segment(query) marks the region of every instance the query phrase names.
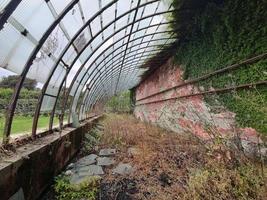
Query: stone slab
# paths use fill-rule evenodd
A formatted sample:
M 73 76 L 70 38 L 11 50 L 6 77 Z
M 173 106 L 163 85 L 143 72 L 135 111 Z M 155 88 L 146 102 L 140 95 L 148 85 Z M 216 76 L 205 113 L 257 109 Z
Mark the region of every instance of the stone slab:
M 115 160 L 113 158 L 107 157 L 98 157 L 97 160 L 97 165 L 102 166 L 107 166 L 111 165 L 115 163 Z
M 101 166 L 95 165 L 88 165 L 90 166 L 85 166 L 76 168 L 76 173 L 71 176 L 70 177 L 70 183 L 73 184 L 79 184 L 85 181 L 91 177 L 100 176 L 100 175 L 104 175 L 104 172 Z
M 112 170 L 112 171 L 114 174 L 127 175 L 133 172 L 134 170 L 134 169 L 130 164 L 124 163 L 120 163 L 117 167 Z
M 84 157 L 80 159 L 76 162 L 76 165 L 82 165 L 86 166 L 89 165 L 94 164 L 96 163 L 96 159 L 98 156 L 94 154 L 90 154 L 90 155 Z
M 106 148 L 108 149 L 101 149 L 99 153 L 100 156 L 111 156 L 116 154 L 116 149 Z

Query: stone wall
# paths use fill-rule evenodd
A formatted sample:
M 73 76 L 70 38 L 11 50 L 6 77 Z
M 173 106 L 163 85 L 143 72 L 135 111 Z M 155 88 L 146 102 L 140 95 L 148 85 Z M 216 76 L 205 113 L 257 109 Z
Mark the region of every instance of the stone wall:
M 235 121 L 235 113 L 232 113 L 222 106 L 215 108 L 210 106 L 204 101 L 204 97 L 200 95 L 176 99 L 174 98 L 197 93 L 203 91 L 203 88 L 190 84 L 158 94 L 156 94 L 167 89 L 184 83 L 183 76 L 183 72 L 180 67 L 173 64 L 171 58 L 166 64 L 160 67 L 148 77 L 136 88 L 135 92 L 136 106 L 134 110 L 135 116 L 143 121 L 150 122 L 159 125 L 159 126 L 182 134 L 187 133 L 191 133 L 203 139 L 210 139 L 215 133 L 227 137 L 233 137 L 239 134 L 243 143 L 255 143 L 258 141 L 257 132 L 253 129 L 248 127 L 246 128 L 238 128 Z M 157 95 L 141 100 L 139 100 L 153 94 Z M 165 100 L 170 98 L 170 100 Z

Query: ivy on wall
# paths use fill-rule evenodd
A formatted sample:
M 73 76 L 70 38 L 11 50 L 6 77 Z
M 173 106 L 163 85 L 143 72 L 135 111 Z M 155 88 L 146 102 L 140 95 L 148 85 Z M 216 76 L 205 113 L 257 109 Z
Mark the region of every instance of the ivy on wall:
M 175 61 L 184 68 L 184 79 L 192 79 L 216 70 L 263 53 L 267 52 L 267 1 L 263 0 L 217 0 L 195 1 L 191 0 L 186 2 L 181 0 L 174 0 L 173 2 L 175 7 L 178 11 L 174 13 L 172 17 L 178 21 L 171 27 L 174 29 L 180 28 L 176 35 L 181 39 L 176 52 Z M 266 85 L 244 90 L 240 90 L 216 95 L 216 99 L 230 110 L 236 113 L 236 119 L 240 126 L 247 127 L 253 127 L 261 133 L 267 135 L 267 92 Z M 253 64 L 246 65 L 234 70 L 213 77 L 198 83 L 206 89 L 212 88 L 224 88 L 230 86 L 237 86 L 243 84 L 267 80 L 267 60 L 265 59 Z M 191 6 L 191 12 L 185 16 L 183 11 L 187 9 Z M 209 98 L 209 104 L 216 101 Z

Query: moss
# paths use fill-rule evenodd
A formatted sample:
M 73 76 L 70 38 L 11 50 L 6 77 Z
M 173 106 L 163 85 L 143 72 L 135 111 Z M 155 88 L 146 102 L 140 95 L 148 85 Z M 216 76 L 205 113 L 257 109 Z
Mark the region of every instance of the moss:
M 267 2 L 263 0 L 257 0 L 253 1 L 247 0 L 225 0 L 217 1 L 207 0 L 205 4 L 197 9 L 195 13 L 191 18 L 191 24 L 183 30 L 187 33 L 186 37 L 182 37 L 179 47 L 176 52 L 175 60 L 179 65 L 183 66 L 185 79 L 192 79 L 243 60 L 263 53 L 267 51 Z M 230 110 L 236 113 L 237 120 L 242 127 L 253 127 L 262 133 L 267 134 L 266 112 L 267 108 L 266 88 L 262 87 L 258 87 L 218 95 L 218 100 Z M 267 60 L 265 59 L 256 63 L 245 65 L 237 69 L 210 78 L 199 83 L 207 89 L 211 87 L 216 88 L 224 88 L 229 86 L 233 86 L 267 80 Z M 181 17 L 180 11 L 173 13 L 173 18 Z M 182 6 L 175 1 L 176 9 Z M 182 32 L 177 35 L 183 35 Z
M 68 178 L 68 177 L 60 175 L 56 179 L 55 187 L 55 191 L 57 195 L 57 199 L 60 200 L 64 200 L 68 199 L 69 200 L 84 199 L 93 200 L 97 199 L 97 195 L 99 191 L 99 187 L 100 183 L 98 178 L 93 178 L 93 177 L 77 185 L 75 185 L 71 184 Z

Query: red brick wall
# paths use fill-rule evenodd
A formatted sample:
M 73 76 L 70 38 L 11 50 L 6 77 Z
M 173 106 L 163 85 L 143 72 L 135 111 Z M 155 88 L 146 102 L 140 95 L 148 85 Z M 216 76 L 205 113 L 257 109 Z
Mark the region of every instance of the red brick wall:
M 143 121 L 154 123 L 162 127 L 178 133 L 184 133 L 189 132 L 208 140 L 211 136 L 211 132 L 215 132 L 222 135 L 231 137 L 235 135 L 236 132 L 241 133 L 241 137 L 245 140 L 251 142 L 255 142 L 257 139 L 257 134 L 255 130 L 251 128 L 237 128 L 235 121 L 235 113 L 230 112 L 226 108 L 220 109 L 224 111 L 214 113 L 211 112 L 211 108 L 204 100 L 203 96 L 198 96 L 162 101 L 164 99 L 197 93 L 201 90 L 194 85 L 188 85 L 171 90 L 143 100 L 137 101 L 140 99 L 167 89 L 180 84 L 184 82 L 182 78 L 183 72 L 179 66 L 174 65 L 171 58 L 166 64 L 160 67 L 151 75 L 142 82 L 136 89 L 136 106 L 134 110 L 135 116 Z M 137 105 L 143 103 L 152 102 L 156 102 L 151 104 Z

